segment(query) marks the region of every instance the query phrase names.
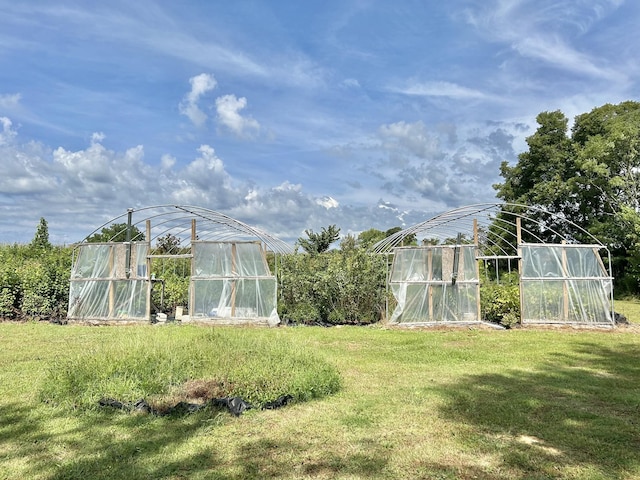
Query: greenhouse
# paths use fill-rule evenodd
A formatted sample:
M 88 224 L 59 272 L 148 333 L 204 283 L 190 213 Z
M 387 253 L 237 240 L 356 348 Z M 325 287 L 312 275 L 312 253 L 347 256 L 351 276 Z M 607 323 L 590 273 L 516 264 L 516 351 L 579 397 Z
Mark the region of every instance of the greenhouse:
M 377 243 L 372 250 L 390 257 L 389 288 L 393 296 L 393 311 L 389 317 L 391 324 L 420 325 L 466 323 L 481 323 L 483 318 L 480 299 L 482 280 L 499 283 L 502 276 L 517 272 L 520 296 L 520 323 L 525 324 L 608 326 L 614 325 L 612 276 L 610 271 L 611 259 L 606 247 L 577 225 L 538 208 L 513 204 L 478 204 L 455 209 L 398 232 Z M 408 242 L 415 246 L 403 246 Z
M 70 281 L 68 320 L 93 323 L 124 323 L 151 322 L 168 318 L 163 309 L 165 286 L 164 275 L 176 277 L 188 287 L 184 305 L 176 306 L 169 316 L 181 321 L 223 324 L 278 324 L 276 275 L 269 266 L 267 253 L 273 258 L 273 269 L 277 268 L 277 256 L 292 251 L 288 245 L 270 234 L 245 224 L 220 213 L 197 207 L 168 205 L 132 210 L 111 220 L 76 245 Z M 100 238 L 99 231 L 109 225 L 122 227 L 110 239 Z

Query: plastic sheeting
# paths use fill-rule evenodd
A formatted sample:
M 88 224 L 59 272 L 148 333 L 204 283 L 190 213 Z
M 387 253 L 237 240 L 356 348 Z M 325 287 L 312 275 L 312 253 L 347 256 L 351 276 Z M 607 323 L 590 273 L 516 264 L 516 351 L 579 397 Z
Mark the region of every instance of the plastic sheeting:
M 191 280 L 193 306 L 190 315 L 190 320 L 203 319 L 245 319 L 265 320 L 270 324 L 279 323 L 276 305 L 276 278 L 270 273 L 264 252 L 259 243 L 249 242 L 194 242 L 194 275 Z
M 522 261 L 521 287 L 522 297 L 522 323 L 563 323 L 606 324 L 613 323 L 611 309 L 612 279 L 606 270 L 598 254 L 599 246 L 589 245 L 537 245 L 525 244 L 521 247 Z
M 77 256 L 72 268 L 70 283 L 68 318 L 78 320 L 138 320 L 146 318 L 146 258 L 148 250 L 148 244 L 144 242 L 134 242 L 129 245 L 125 243 L 93 244 L 83 244 L 78 247 Z M 129 275 L 127 279 L 127 257 L 130 251 Z
M 420 247 L 402 247 L 394 249 L 394 259 L 390 279 L 390 286 L 397 303 L 390 321 L 394 323 L 470 322 L 478 321 L 479 284 L 474 245 L 439 245 Z

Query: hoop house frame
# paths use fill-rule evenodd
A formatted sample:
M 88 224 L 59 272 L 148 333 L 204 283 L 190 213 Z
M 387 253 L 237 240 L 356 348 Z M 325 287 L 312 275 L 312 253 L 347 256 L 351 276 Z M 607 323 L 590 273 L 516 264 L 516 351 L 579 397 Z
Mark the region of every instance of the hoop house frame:
M 495 278 L 499 280 L 500 263 L 507 265 L 509 272 L 515 263 L 519 273 L 521 319 L 523 324 L 564 324 L 598 326 L 614 326 L 613 294 L 610 253 L 604 245 L 583 229 L 567 219 L 536 207 L 504 203 L 488 203 L 467 206 L 452 210 L 400 231 L 373 245 L 372 252 L 389 255 L 392 259 L 388 284 L 397 305 L 390 319 L 390 323 L 409 324 L 449 323 L 462 321 L 481 322 L 479 288 L 476 295 L 478 316 L 474 318 L 469 307 L 461 308 L 460 298 L 456 293 L 456 281 L 451 281 L 445 304 L 435 309 L 436 304 L 432 297 L 435 284 L 426 276 L 418 280 L 410 278 L 413 270 L 402 267 L 406 255 L 403 244 L 409 239 L 423 242 L 423 246 L 413 247 L 415 251 L 433 252 L 439 249 L 466 248 L 474 252 L 475 264 L 495 265 Z M 547 275 L 536 256 L 545 255 L 553 260 L 553 274 Z M 409 271 L 406 277 L 398 276 L 397 271 Z M 592 243 L 580 243 L 579 238 L 586 239 Z M 552 238 L 554 242 L 545 242 L 542 238 Z M 440 279 L 441 285 L 447 285 L 445 279 Z M 609 269 L 605 265 L 602 258 L 607 259 Z M 424 267 L 430 276 L 435 273 Z

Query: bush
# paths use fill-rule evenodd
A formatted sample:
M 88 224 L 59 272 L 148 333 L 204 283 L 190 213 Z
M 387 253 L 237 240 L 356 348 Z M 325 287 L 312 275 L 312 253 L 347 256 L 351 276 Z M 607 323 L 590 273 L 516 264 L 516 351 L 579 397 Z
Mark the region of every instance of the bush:
M 6 255 L 1 252 L 0 255 L 0 317 L 9 318 L 15 318 L 18 312 L 19 307 L 20 283 L 20 279 L 17 272 L 15 259 Z
M 285 321 L 308 324 L 318 323 L 341 324 L 369 324 L 379 321 L 384 313 L 386 296 L 386 260 L 384 256 L 371 254 L 361 248 L 355 248 L 312 255 L 306 254 L 296 254 L 288 255 L 283 258 L 278 272 L 279 282 L 279 315 Z
M 0 246 L 0 317 L 9 318 L 16 318 L 22 316 L 55 317 L 62 317 L 66 315 L 68 303 L 69 282 L 71 263 L 71 249 L 64 247 L 47 247 L 28 245 Z
M 483 280 L 481 283 L 481 308 L 482 318 L 486 321 L 500 324 L 508 328 L 511 328 L 520 322 L 520 296 L 518 275 L 516 271 L 501 276 L 500 282 Z
M 48 281 L 48 277 L 46 268 L 42 261 L 34 259 L 30 259 L 19 267 L 17 272 L 20 279 L 22 295 L 20 303 L 20 307 L 22 314 L 32 316 L 38 316 L 47 315 L 51 313 L 53 309 L 53 299 L 50 293 L 51 289 Z

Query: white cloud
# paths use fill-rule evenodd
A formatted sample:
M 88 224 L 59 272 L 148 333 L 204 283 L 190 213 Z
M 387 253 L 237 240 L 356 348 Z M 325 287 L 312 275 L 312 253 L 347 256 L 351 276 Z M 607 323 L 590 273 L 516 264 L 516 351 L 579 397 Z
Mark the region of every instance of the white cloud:
M 19 105 L 21 98 L 21 93 L 11 94 L 0 95 L 0 110 L 11 110 L 15 108 Z
M 174 156 L 168 154 L 164 154 L 161 158 L 161 169 L 164 170 L 169 170 L 175 165 L 177 160 Z
M 91 141 L 92 144 L 96 143 L 100 143 L 105 140 L 106 136 L 103 132 L 96 132 L 92 134 Z
M 2 127 L 2 131 L 0 131 L 0 146 L 5 145 L 11 143 L 18 133 L 12 128 L 12 122 L 9 118 L 5 117 L 0 117 L 0 124 Z
M 465 10 L 466 21 L 489 39 L 505 44 L 524 58 L 532 59 L 566 72 L 587 75 L 593 78 L 626 82 L 628 77 L 610 63 L 610 52 L 606 47 L 600 50 L 603 54 L 597 54 L 598 49 L 583 50 L 585 35 L 600 21 L 624 2 L 617 0 L 595 0 L 588 2 L 559 2 L 555 0 L 540 0 L 535 2 L 526 0 L 495 0 L 476 4 L 478 8 L 469 8 Z
M 254 119 L 250 117 L 243 117 L 240 113 L 247 105 L 247 101 L 245 97 L 237 98 L 234 94 L 219 96 L 216 100 L 216 105 L 218 120 L 222 125 L 239 137 L 251 138 L 259 131 L 260 127 L 259 123 Z
M 420 82 L 414 83 L 403 88 L 391 88 L 392 91 L 409 95 L 431 97 L 445 97 L 462 100 L 477 99 L 482 99 L 489 98 L 489 96 L 480 91 L 462 86 L 455 83 L 440 81 L 433 81 L 429 82 Z
M 326 196 L 321 198 L 316 199 L 316 203 L 321 206 L 327 209 L 327 210 L 332 209 L 338 208 L 340 204 L 339 203 L 339 202 L 330 196 Z
M 379 129 L 379 135 L 382 140 L 384 149 L 390 152 L 406 151 L 420 158 L 430 158 L 435 159 L 438 155 L 440 151 L 439 138 L 428 131 L 424 123 L 420 121 L 413 123 L 409 123 L 402 121 L 386 125 L 382 125 Z
M 367 184 L 374 180 L 393 204 L 403 211 L 419 209 L 431 211 L 437 211 L 468 204 L 495 201 L 495 192 L 491 186 L 500 181 L 499 166 L 502 161 L 512 162 L 517 159 L 514 143 L 520 134 L 520 126 L 512 123 L 498 124 L 479 124 L 463 127 L 450 124 L 431 127 L 419 122 L 397 122 L 380 126 L 375 136 L 370 139 L 369 154 L 360 160 L 359 171 L 361 181 Z
M 188 117 L 195 126 L 200 127 L 205 123 L 208 117 L 200 108 L 198 104 L 201 97 L 216 88 L 217 82 L 213 75 L 203 73 L 190 78 L 191 90 L 185 96 L 179 105 L 179 109 L 180 113 Z

